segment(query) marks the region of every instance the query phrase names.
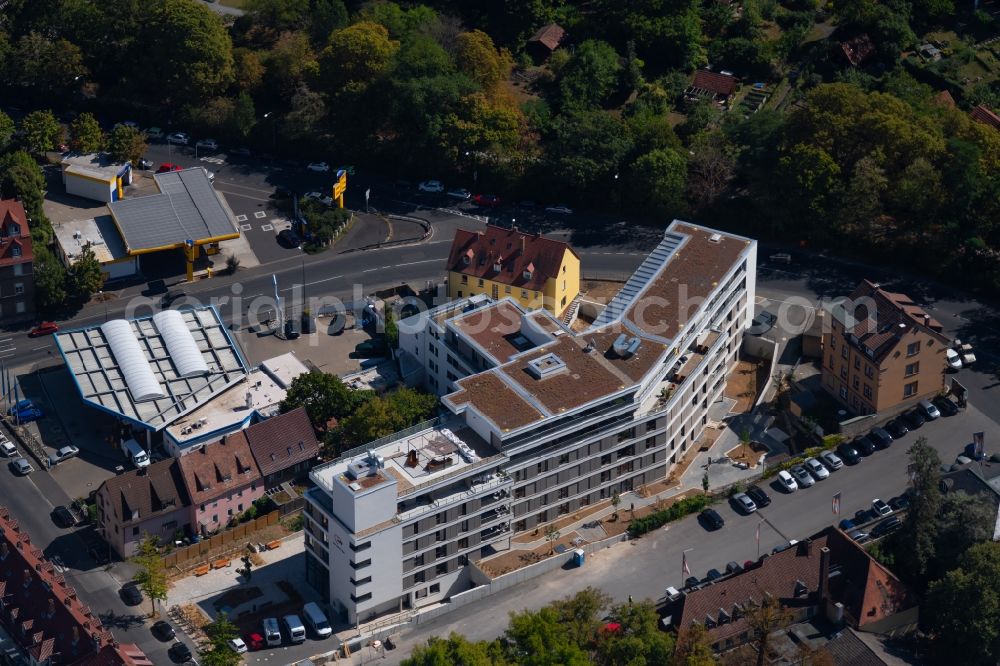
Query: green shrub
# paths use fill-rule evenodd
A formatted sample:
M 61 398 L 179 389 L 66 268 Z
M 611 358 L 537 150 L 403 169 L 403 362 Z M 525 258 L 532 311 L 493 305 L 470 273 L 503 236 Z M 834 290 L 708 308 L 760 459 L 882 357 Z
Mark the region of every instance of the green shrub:
M 712 498 L 706 495 L 696 495 L 681 500 L 664 509 L 640 518 L 636 518 L 631 521 L 629 527 L 629 533 L 632 538 L 637 537 L 690 514 L 701 511 L 712 503 Z
M 844 435 L 837 433 L 826 435 L 823 438 L 822 448 L 826 450 L 830 450 L 836 447 L 844 441 L 845 439 Z

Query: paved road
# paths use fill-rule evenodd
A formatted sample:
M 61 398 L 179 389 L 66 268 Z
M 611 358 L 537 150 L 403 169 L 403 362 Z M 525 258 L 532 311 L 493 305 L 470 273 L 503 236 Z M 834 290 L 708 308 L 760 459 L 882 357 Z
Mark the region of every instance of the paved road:
M 584 569 L 562 569 L 471 604 L 426 625 L 402 633 L 397 641 L 401 648 L 389 653 L 386 663 L 398 663 L 416 645 L 435 635 L 445 636 L 453 630 L 474 639 L 490 639 L 500 635 L 506 627 L 509 612 L 527 608 L 536 609 L 557 598 L 569 595 L 589 585 L 599 587 L 620 603 L 630 596 L 639 599 L 661 595 L 666 586 L 682 587 L 686 575 L 681 573 L 682 552 L 686 550 L 692 575 L 704 577 L 709 568 L 724 569 L 727 562 L 753 560 L 759 555 L 755 532 L 760 524 L 760 554 L 769 553 L 773 547 L 808 536 L 839 520 L 830 512 L 833 493 L 842 492 L 843 517 L 850 517 L 857 509 L 868 508 L 875 497 L 888 499 L 903 492 L 908 483 L 906 449 L 918 436 L 926 436 L 947 463 L 954 459 L 974 430 L 986 428 L 996 435 L 998 427 L 973 405 L 965 413 L 926 424 L 916 435 L 912 433 L 852 467 L 846 467 L 808 489 L 787 496 L 772 486 L 764 486 L 774 502 L 750 517 L 737 514 L 728 504 L 716 505 L 727 524 L 717 532 L 706 532 L 693 517 L 666 526 L 650 535 L 589 555 Z

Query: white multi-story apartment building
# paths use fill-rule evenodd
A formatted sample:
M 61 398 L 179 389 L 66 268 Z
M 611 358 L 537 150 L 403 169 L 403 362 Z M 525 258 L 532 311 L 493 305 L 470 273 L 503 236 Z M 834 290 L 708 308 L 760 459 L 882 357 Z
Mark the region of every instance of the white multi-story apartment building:
M 441 395 L 445 417 L 373 443 L 311 472 L 317 487 L 307 492 L 307 578 L 349 622 L 362 621 L 380 613 L 437 602 L 472 585 L 466 564 L 510 547 L 510 537 L 611 497 L 663 479 L 707 424 L 709 407 L 721 398 L 727 374 L 736 360 L 743 332 L 753 316 L 756 241 L 674 220 L 662 240 L 587 331 L 573 333 L 542 310 L 527 312 L 510 298 L 496 301 L 480 296 L 451 303 L 400 321 L 400 353 L 408 378 Z

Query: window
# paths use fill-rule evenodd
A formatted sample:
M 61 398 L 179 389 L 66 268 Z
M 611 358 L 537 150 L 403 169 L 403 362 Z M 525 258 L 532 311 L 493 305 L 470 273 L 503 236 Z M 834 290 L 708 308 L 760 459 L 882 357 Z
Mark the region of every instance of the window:
M 842 358 L 847 359 L 848 357 L 848 348 L 846 345 L 842 347 Z
M 368 559 L 361 562 L 351 562 L 350 564 L 353 569 L 357 570 L 371 565 L 371 559 Z
M 435 559 L 439 559 L 443 558 L 447 556 L 447 546 L 438 546 L 435 550 Z
M 445 563 L 441 563 L 436 565 L 435 571 L 435 575 L 438 576 L 443 575 L 448 573 L 448 565 L 445 561 Z
M 435 594 L 440 592 L 440 585 L 439 583 L 435 583 L 430 586 L 429 590 L 431 594 Z
M 528 291 L 524 290 L 521 290 L 521 297 L 523 298 L 527 298 L 528 296 Z
M 350 595 L 351 599 L 356 603 L 359 603 L 370 600 L 372 598 L 372 594 L 370 592 L 360 596 L 356 596 L 353 594 Z
M 855 357 L 854 360 L 854 369 L 856 370 L 860 370 L 861 366 L 861 361 L 860 357 Z
M 435 514 L 435 525 L 439 525 L 445 522 L 446 517 L 445 513 L 442 512 L 440 513 Z
M 853 382 L 852 386 L 854 390 L 858 390 L 860 385 L 860 381 L 858 376 L 854 376 L 853 378 Z
M 570 459 L 569 453 L 565 453 L 560 455 L 559 461 L 559 465 L 567 464 L 569 461 L 569 457 Z
M 651 420 L 653 421 L 648 421 L 646 424 L 646 432 L 650 432 L 653 431 L 657 429 L 657 424 L 655 420 Z
M 870 364 L 866 364 L 865 367 L 865 376 L 870 379 L 873 378 L 873 368 Z
M 567 282 L 565 279 L 563 282 L 562 290 L 565 291 L 567 288 Z
M 139 527 L 133 527 L 132 530 L 132 536 L 138 536 L 139 534 Z
M 478 278 L 478 287 L 482 288 L 484 285 L 484 280 L 480 278 L 479 280 Z
M 435 540 L 439 542 L 444 541 L 446 538 L 446 531 L 444 530 L 439 530 L 435 532 Z
M 506 294 L 510 294 L 512 290 L 511 286 L 507 285 L 509 286 L 505 286 L 505 292 Z
M 464 549 L 469 547 L 469 541 L 468 537 L 464 537 L 458 541 L 458 548 L 460 549 Z
M 423 566 L 424 562 L 424 556 L 425 555 L 421 554 L 414 557 L 414 566 L 417 567 Z
M 350 544 L 351 551 L 358 552 L 363 551 L 371 547 L 371 542 L 365 542 L 367 543 L 355 544 Z
M 905 371 L 905 376 L 909 377 L 919 373 L 919 362 L 915 362 L 907 365 Z
M 840 398 L 846 400 L 848 395 L 847 388 L 843 386 L 842 385 L 839 391 Z
M 864 386 L 863 393 L 865 397 L 866 398 L 870 400 L 872 399 L 873 395 L 873 393 L 870 385 L 866 384 Z
M 525 487 L 522 486 L 515 489 L 514 495 L 515 499 L 520 499 L 525 497 Z
M 461 284 L 466 285 L 468 284 L 468 276 L 466 275 L 462 275 L 461 278 Z
M 15 283 L 14 290 L 15 295 L 22 295 L 24 292 L 24 287 L 23 283 Z
M 11 256 L 15 257 L 19 257 L 23 254 L 22 253 L 20 246 L 14 245 L 11 249 Z
M 841 371 L 840 374 L 842 379 L 847 380 L 848 378 L 848 368 L 846 364 L 841 367 Z
M 602 455 L 600 462 L 602 466 L 610 463 L 611 461 L 611 454 L 610 453 Z
M 645 441 L 645 450 L 653 449 L 656 445 L 656 441 L 655 437 L 648 437 Z
M 907 349 L 907 356 L 910 357 L 915 355 L 919 353 L 920 349 L 920 342 L 916 342 L 908 344 Z
M 831 335 L 830 344 L 831 350 L 835 350 L 836 348 L 836 337 L 832 336 Z
M 907 384 L 904 386 L 904 390 L 903 397 L 906 398 L 913 396 L 917 394 L 918 386 L 918 382 L 915 381 Z
M 24 264 L 18 264 L 13 265 L 13 273 L 15 276 L 19 276 L 23 275 Z
M 372 581 L 371 575 L 366 577 L 358 580 L 351 579 L 352 584 L 355 586 L 366 584 Z

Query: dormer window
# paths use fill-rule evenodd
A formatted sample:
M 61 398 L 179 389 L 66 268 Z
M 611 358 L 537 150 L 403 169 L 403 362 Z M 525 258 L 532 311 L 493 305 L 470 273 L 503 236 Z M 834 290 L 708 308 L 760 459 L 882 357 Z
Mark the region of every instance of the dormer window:
M 502 268 L 501 264 L 498 260 L 496 263 L 495 261 L 493 268 L 494 272 L 500 272 Z
M 19 246 L 15 245 L 11 248 L 11 255 L 14 257 L 20 257 L 22 253 L 21 249 Z
M 11 222 L 8 226 L 8 230 L 7 235 L 8 237 L 21 236 L 21 230 L 19 224 Z

